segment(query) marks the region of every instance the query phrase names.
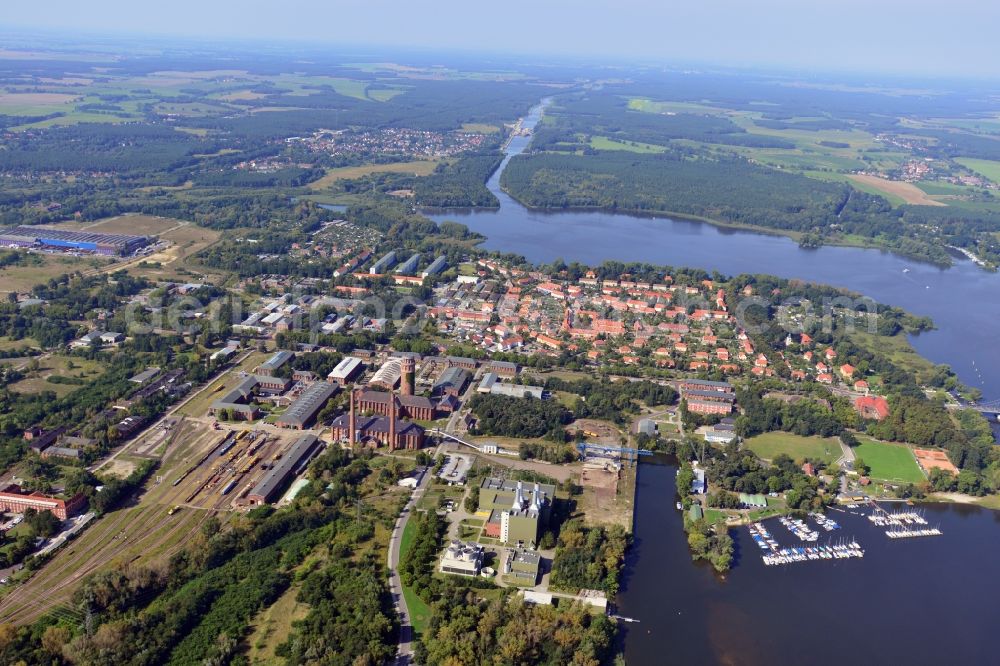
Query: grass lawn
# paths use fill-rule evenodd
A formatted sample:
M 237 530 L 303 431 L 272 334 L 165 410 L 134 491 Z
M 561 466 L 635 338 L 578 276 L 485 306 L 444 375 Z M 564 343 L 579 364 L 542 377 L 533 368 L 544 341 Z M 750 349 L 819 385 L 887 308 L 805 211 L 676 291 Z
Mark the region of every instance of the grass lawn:
M 0 350 L 7 351 L 14 349 L 19 349 L 27 347 L 39 347 L 40 345 L 33 338 L 25 338 L 18 340 L 11 339 L 5 336 L 0 336 Z
M 9 386 L 13 390 L 20 393 L 34 394 L 44 390 L 55 392 L 58 397 L 62 397 L 79 389 L 104 372 L 105 366 L 100 362 L 83 358 L 58 355 L 54 355 L 39 360 L 39 367 L 37 371 L 23 370 L 27 377 Z M 50 377 L 64 377 L 83 383 L 60 383 L 48 381 Z
M 431 611 L 429 607 L 423 600 L 419 598 L 413 590 L 407 586 L 403 584 L 403 593 L 410 615 L 411 625 L 415 634 L 421 635 L 428 625 Z M 402 532 L 400 543 L 400 559 L 404 558 L 412 544 L 415 536 L 416 527 L 413 521 L 408 520 Z
M 0 269 L 0 293 L 5 293 L 11 291 L 28 291 L 34 286 L 48 281 L 49 279 L 79 270 L 83 271 L 113 263 L 107 259 L 74 257 L 69 255 L 54 254 L 32 253 L 31 258 L 22 265 L 13 265 Z
M 711 509 L 705 510 L 704 515 L 706 521 L 710 523 L 722 522 L 726 522 L 727 515 L 723 510 L 709 508 Z
M 893 363 L 905 370 L 914 373 L 920 383 L 925 383 L 935 372 L 934 364 L 923 357 L 913 348 L 905 334 L 901 334 L 889 337 L 876 335 L 862 331 L 860 327 L 849 334 L 850 339 L 864 349 L 877 353 L 887 355 Z
M 833 462 L 841 456 L 842 451 L 837 438 L 805 437 L 783 432 L 770 432 L 759 435 L 748 440 L 745 445 L 761 457 L 770 460 L 782 453 L 787 454 L 795 460 L 806 458 L 828 462 Z
M 875 479 L 904 482 L 918 482 L 926 479 L 918 466 L 910 448 L 901 444 L 880 443 L 865 437 L 858 437 L 861 444 L 854 449 L 856 457 L 862 459 L 871 469 L 871 477 Z

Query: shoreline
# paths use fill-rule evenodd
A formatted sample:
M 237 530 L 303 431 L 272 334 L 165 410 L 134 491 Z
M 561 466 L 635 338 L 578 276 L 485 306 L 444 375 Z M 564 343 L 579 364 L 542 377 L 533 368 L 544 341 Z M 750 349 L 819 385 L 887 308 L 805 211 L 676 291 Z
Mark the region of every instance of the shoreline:
M 531 212 L 552 215 L 577 212 L 582 213 L 592 213 L 617 214 L 646 219 L 673 219 L 708 224 L 718 228 L 770 236 L 787 238 L 797 243 L 805 236 L 805 232 L 777 229 L 735 222 L 731 222 L 685 213 L 659 210 L 655 211 L 620 208 L 610 208 L 603 206 L 574 206 L 557 208 L 525 204 L 505 188 L 500 189 L 519 205 Z M 799 245 L 802 249 L 820 249 L 825 246 L 881 251 L 938 268 L 948 269 L 954 266 L 954 261 L 940 262 L 925 256 L 912 255 L 873 240 L 869 242 L 838 238 L 824 240 L 823 244 L 817 247 L 807 247 Z M 457 207 L 441 208 L 419 205 L 417 209 L 421 214 L 444 215 L 451 213 L 462 215 L 474 214 L 480 212 L 497 212 L 502 209 L 502 205 L 487 207 Z M 994 272 L 998 269 L 970 252 L 947 244 L 944 248 L 956 251 L 967 258 L 985 271 Z M 455 222 L 462 223 L 459 218 Z

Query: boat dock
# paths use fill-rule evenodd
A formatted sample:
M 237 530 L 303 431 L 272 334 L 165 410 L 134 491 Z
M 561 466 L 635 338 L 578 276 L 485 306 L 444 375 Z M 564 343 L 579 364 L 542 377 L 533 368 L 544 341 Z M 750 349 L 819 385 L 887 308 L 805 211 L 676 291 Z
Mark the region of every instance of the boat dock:
M 752 537 L 763 552 L 762 559 L 765 565 L 772 566 L 810 561 L 841 559 L 860 558 L 864 556 L 864 551 L 856 541 L 840 542 L 833 544 L 785 547 L 781 547 L 762 523 L 750 523 L 748 527 Z M 798 523 L 808 530 L 803 521 L 783 518 L 779 519 L 790 523 L 785 525 L 795 534 L 799 529 Z
M 895 539 L 931 536 L 939 536 L 943 534 L 940 529 L 924 527 L 929 523 L 920 511 L 897 511 L 889 512 L 875 502 L 870 502 L 874 512 L 867 517 L 875 526 L 890 528 L 884 533 L 890 538 Z

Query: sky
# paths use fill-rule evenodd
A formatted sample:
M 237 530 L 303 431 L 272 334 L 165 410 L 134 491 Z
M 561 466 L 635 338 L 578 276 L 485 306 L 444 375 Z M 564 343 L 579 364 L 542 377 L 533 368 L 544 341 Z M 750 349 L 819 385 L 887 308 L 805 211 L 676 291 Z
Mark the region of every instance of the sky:
M 365 45 L 494 52 L 515 55 L 547 55 L 670 63 L 707 63 L 731 66 L 777 66 L 782 68 L 884 72 L 920 75 L 1000 78 L 996 33 L 1000 20 L 1000 3 L 993 0 L 785 0 L 507 0 L 498 3 L 473 0 L 172 0 L 160 3 L 143 0 L 50 0 L 21 2 L 5 1 L 0 27 L 113 34 L 180 36 L 218 40 L 257 39 L 349 46 Z

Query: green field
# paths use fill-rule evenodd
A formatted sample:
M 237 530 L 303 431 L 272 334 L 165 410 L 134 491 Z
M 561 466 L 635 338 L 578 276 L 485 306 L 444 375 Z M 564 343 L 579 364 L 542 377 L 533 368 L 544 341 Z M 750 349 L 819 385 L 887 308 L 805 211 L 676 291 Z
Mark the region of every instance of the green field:
M 969 158 L 956 158 L 955 161 L 971 170 L 995 183 L 1000 184 L 1000 161 Z
M 837 438 L 804 437 L 784 432 L 770 432 L 748 439 L 745 446 L 762 458 L 770 460 L 781 454 L 787 454 L 796 461 L 806 458 L 828 462 L 833 462 L 841 456 L 842 450 Z
M 665 147 L 653 144 L 631 141 L 618 141 L 602 136 L 595 136 L 590 139 L 590 147 L 596 150 L 604 150 L 625 151 L 639 153 L 661 153 L 665 151 Z
M 10 385 L 10 389 L 18 393 L 34 394 L 43 391 L 52 391 L 59 397 L 63 397 L 82 387 L 83 383 L 59 383 L 48 381 L 50 377 L 60 377 L 69 378 L 73 381 L 87 383 L 104 372 L 105 366 L 100 362 L 79 357 L 73 357 L 58 355 L 40 358 L 38 370 L 32 371 L 27 367 L 28 359 L 18 359 L 19 365 L 24 364 L 24 372 L 26 377 Z
M 859 437 L 861 444 L 854 449 L 856 457 L 863 459 L 864 463 L 871 467 L 871 477 L 877 479 L 904 482 L 922 482 L 925 478 L 918 466 L 910 448 L 901 444 L 880 443 L 865 437 Z
M 935 365 L 915 351 L 905 334 L 900 334 L 891 337 L 879 336 L 859 330 L 849 333 L 850 340 L 862 348 L 877 353 L 887 355 L 894 364 L 907 371 L 914 373 L 921 382 L 927 381 L 935 372 Z M 881 383 L 881 378 L 876 378 L 874 383 Z

